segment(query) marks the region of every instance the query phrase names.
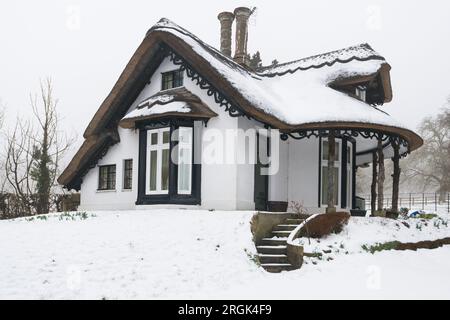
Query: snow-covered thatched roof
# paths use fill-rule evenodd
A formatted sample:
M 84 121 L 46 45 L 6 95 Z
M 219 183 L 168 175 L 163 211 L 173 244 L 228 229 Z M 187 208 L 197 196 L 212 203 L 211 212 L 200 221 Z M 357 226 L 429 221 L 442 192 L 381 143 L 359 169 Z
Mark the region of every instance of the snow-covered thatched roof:
M 85 141 L 61 176 L 57 180 L 69 189 L 80 187 L 82 177 L 111 145 L 118 142 L 117 125 L 135 100 L 161 62 L 167 57 L 167 48 L 181 59 L 215 91 L 215 98 L 227 98 L 226 109 L 229 113 L 237 111 L 241 114 L 287 133 L 303 130 L 334 129 L 370 129 L 398 136 L 407 141 L 411 151 L 421 146 L 422 140 L 417 134 L 384 112 L 369 104 L 352 97 L 344 88 L 363 80 L 369 83 L 376 83 L 376 88 L 380 93 L 377 103 L 389 102 L 392 98 L 392 93 L 389 74 L 390 65 L 367 44 L 360 45 L 254 71 L 238 64 L 185 29 L 166 19 L 162 19 L 151 28 L 127 65 L 111 91 L 98 110 L 84 133 Z M 156 109 L 140 111 L 153 113 Z M 176 112 L 180 112 L 178 104 Z

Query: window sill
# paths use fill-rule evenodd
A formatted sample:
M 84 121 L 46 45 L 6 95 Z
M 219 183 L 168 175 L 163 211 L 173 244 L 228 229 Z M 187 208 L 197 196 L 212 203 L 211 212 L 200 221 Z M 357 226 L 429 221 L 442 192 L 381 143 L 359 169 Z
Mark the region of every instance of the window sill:
M 123 189 L 120 191 L 125 192 L 132 192 L 132 189 Z
M 162 88 L 159 92 L 159 93 L 163 93 L 174 90 L 175 89 L 185 88 L 184 84 L 183 86 L 175 87 L 169 89 L 165 89 L 163 90 Z
M 116 193 L 116 190 L 114 189 L 110 190 L 98 190 L 95 192 L 100 193 Z

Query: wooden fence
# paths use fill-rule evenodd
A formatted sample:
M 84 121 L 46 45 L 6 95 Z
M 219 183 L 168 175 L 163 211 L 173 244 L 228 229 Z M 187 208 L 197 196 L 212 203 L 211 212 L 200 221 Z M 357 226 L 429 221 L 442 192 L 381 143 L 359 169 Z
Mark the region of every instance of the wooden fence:
M 445 212 L 450 213 L 450 193 L 446 193 L 445 195 L 441 195 L 438 193 L 399 193 L 399 208 L 405 208 L 417 210 L 428 210 L 438 212 Z M 390 208 L 392 205 L 392 194 L 388 194 L 384 196 L 383 207 L 386 208 Z M 366 210 L 370 210 L 371 196 L 366 195 L 361 197 L 365 199 Z

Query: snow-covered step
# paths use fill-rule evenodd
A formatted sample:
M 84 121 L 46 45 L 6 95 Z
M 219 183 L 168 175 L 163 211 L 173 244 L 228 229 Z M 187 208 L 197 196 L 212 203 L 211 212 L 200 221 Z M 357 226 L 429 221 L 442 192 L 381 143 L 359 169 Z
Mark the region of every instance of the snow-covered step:
M 283 238 L 279 238 L 275 237 L 276 238 L 263 238 L 258 245 L 267 246 L 286 245 L 287 241 L 287 237 Z
M 272 235 L 275 237 L 287 237 L 285 238 L 289 237 L 289 236 L 292 231 L 272 231 Z
M 273 273 L 278 273 L 284 271 L 288 271 L 298 269 L 288 263 L 268 263 L 266 264 L 261 264 L 262 267 L 267 271 Z
M 258 258 L 261 264 L 289 264 L 289 262 L 286 254 L 258 254 Z
M 287 246 L 285 245 L 276 245 L 274 246 L 257 246 L 257 249 L 258 253 L 265 254 L 285 254 L 287 249 Z
M 292 231 L 299 225 L 293 224 L 281 224 L 276 226 L 275 226 L 273 230 L 276 231 Z
M 293 218 L 288 218 L 284 224 L 294 224 L 298 225 L 302 223 L 304 220 L 305 219 Z

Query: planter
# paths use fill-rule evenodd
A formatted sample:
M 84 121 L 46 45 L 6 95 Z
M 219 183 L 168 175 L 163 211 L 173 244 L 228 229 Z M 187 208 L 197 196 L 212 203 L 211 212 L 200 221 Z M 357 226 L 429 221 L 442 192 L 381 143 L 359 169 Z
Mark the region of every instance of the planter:
M 360 217 L 365 217 L 367 212 L 366 210 L 352 209 L 351 211 L 350 209 L 351 215 L 351 216 Z
M 270 212 L 287 212 L 288 204 L 288 202 L 280 201 L 268 201 L 267 205 L 269 213 Z

